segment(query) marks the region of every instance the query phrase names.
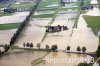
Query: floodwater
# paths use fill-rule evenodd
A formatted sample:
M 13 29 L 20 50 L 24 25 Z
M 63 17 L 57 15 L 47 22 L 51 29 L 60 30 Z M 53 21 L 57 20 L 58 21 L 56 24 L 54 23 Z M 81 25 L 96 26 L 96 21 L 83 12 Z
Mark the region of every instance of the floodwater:
M 91 0 L 91 4 L 98 4 L 98 1 L 96 0 Z
M 68 8 L 79 7 L 73 4 L 67 4 L 62 8 Z M 47 7 L 56 7 L 60 5 L 58 4 L 53 4 L 46 6 Z
M 92 65 L 95 66 L 99 66 L 99 63 L 97 61 L 100 60 L 100 58 L 98 58 L 94 64 Z
M 87 50 L 86 52 L 93 52 L 97 49 L 98 43 L 99 40 L 97 36 L 94 35 L 91 29 L 92 28 L 88 28 L 86 23 L 82 16 L 83 15 L 80 15 L 77 28 L 72 28 L 74 24 L 75 20 L 76 19 L 71 19 L 72 18 L 76 18 L 77 14 L 78 13 L 73 13 L 61 14 L 59 13 L 56 18 L 52 25 L 52 26 L 61 25 L 67 25 L 69 29 L 69 30 L 60 32 L 47 34 L 47 35 L 45 39 L 41 45 L 41 48 L 45 48 L 45 45 L 48 44 L 50 46 L 57 44 L 58 46 L 58 50 L 65 50 L 68 44 L 71 48 L 70 52 L 71 51 L 76 51 L 77 46 L 84 47 L 82 46 L 86 46 Z M 18 40 L 15 44 L 16 46 L 23 47 L 23 43 L 31 42 L 35 45 L 34 47 L 36 48 L 36 44 L 39 43 L 41 43 L 41 41 L 45 33 L 46 28 L 43 27 L 46 26 L 47 26 L 51 19 L 49 18 L 45 18 L 47 19 L 32 19 L 29 23 L 28 25 L 22 33 Z M 46 56 L 43 60 L 46 60 L 45 63 L 38 64 L 37 66 L 63 66 L 78 66 L 76 65 L 80 62 L 90 62 L 92 59 L 92 57 L 87 55 L 77 54 L 73 54 L 57 52 L 51 52 L 50 54 Z M 44 52 L 40 52 L 26 51 L 13 51 L 4 56 L 0 58 L 0 66 L 31 66 L 31 62 L 36 59 L 44 56 L 48 53 Z M 16 30 L 6 30 L 8 31 L 0 32 L 0 44 L 5 44 L 9 42 L 10 40 L 10 39 Z M 52 59 L 57 60 L 55 59 L 60 60 L 65 59 L 64 62 L 65 63 L 61 62 L 57 61 L 57 62 L 52 60 Z M 0 22 L 2 24 L 8 23 L 9 21 L 5 20 L 5 21 Z M 11 21 L 10 21 L 12 23 L 16 21 L 15 17 L 14 20 L 12 18 Z M 1 51 L 2 50 L 4 49 L 0 47 Z M 0 17 L 0 19 L 2 18 L 4 17 Z M 94 13 L 93 11 L 91 14 Z M 21 16 L 23 16 L 22 13 Z M 11 18 L 11 16 L 8 17 Z M 18 18 L 20 19 L 19 16 Z M 72 32 L 73 30 L 73 34 Z M 67 58 L 67 62 L 66 60 Z M 70 20 L 69 19 L 70 17 Z
M 89 10 L 86 14 L 83 15 L 95 16 L 100 16 L 100 10 L 98 6 L 99 5 L 95 5 L 97 6 L 94 6 L 93 10 Z M 91 4 L 93 4 L 91 5 L 98 4 L 98 1 L 96 0 L 91 0 Z M 98 33 L 99 35 L 99 32 Z
M 43 26 L 47 26 L 49 22 L 51 19 L 45 19 L 47 20 L 43 19 L 44 20 L 38 19 L 33 19 L 33 21 L 32 19 L 26 28 L 23 32 L 19 39 L 18 40 L 18 41 L 15 45 L 22 47 L 23 47 L 23 43 L 26 42 L 24 43 L 30 42 L 31 43 L 32 42 L 33 43 L 35 48 L 36 48 L 37 43 L 41 43 L 42 40 L 44 36 L 46 28 L 44 27 L 40 27 Z
M 77 45 L 78 46 L 83 47 L 84 45 L 87 49 L 87 52 L 92 52 L 96 51 L 98 45 L 98 41 L 99 41 L 98 37 L 94 35 L 91 29 L 92 28 L 88 28 L 86 23 L 82 16 L 82 14 L 79 18 L 78 24 L 77 28 L 72 29 L 74 28 L 72 28 L 75 22 L 75 19 L 72 19 L 77 17 L 77 12 L 74 13 L 67 13 L 61 14 L 63 13 L 58 13 L 56 19 L 55 17 L 55 21 L 51 24 L 52 26 L 63 25 L 67 25 L 69 29 L 70 30 L 64 31 L 63 31 L 55 33 L 51 33 L 47 34 L 47 35 L 41 45 L 41 48 L 45 48 L 45 44 L 46 46 L 47 44 L 51 47 L 53 45 L 57 44 L 58 46 L 58 50 L 65 50 L 68 45 L 71 46 L 71 51 L 75 51 L 76 52 Z M 33 43 L 35 47 L 33 48 L 36 48 L 37 43 L 41 43 L 42 40 L 44 35 L 45 35 L 45 30 L 47 29 L 42 26 L 47 26 L 51 19 L 50 18 L 48 19 L 35 19 L 31 20 L 31 21 L 28 26 L 22 34 L 23 34 L 20 38 L 16 44 L 18 46 L 23 47 L 23 43 L 31 42 Z M 90 48 L 93 47 L 95 48 Z M 95 11 L 95 8 L 94 9 Z
M 98 37 L 94 35 L 91 28 L 88 28 L 86 23 L 83 17 L 82 16 L 81 14 L 78 22 L 78 27 L 74 29 L 74 31 L 70 41 L 68 45 L 71 46 L 71 50 L 74 51 L 76 51 L 77 46 L 83 47 L 84 45 L 87 49 L 87 52 L 93 52 L 97 50 L 98 45 L 98 41 L 99 41 Z M 92 49 L 92 47 L 93 47 L 93 48 Z
M 58 25 L 68 25 L 68 27 L 69 28 L 70 26 L 70 28 L 68 31 L 64 31 L 56 33 L 48 34 L 43 43 L 42 42 L 42 47 L 45 47 L 46 43 L 47 44 L 50 46 L 57 44 L 58 46 L 58 50 L 65 50 L 68 45 L 71 46 L 71 50 L 69 51 L 73 51 L 76 52 L 77 45 L 78 46 L 83 47 L 84 45 L 87 49 L 87 52 L 94 52 L 96 51 L 98 46 L 99 38 L 93 34 L 92 29 L 87 27 L 87 23 L 86 22 L 82 16 L 81 14 L 78 21 L 78 25 L 77 28 L 71 29 L 73 24 L 74 24 L 74 20 L 73 23 L 70 21 L 68 21 L 68 18 L 74 18 L 77 16 L 73 15 L 76 13 L 71 14 L 69 13 L 68 15 L 64 14 L 65 15 L 59 14 L 58 14 L 56 19 L 53 24 L 52 24 L 53 26 Z M 97 16 L 100 16 L 100 10 L 98 8 L 94 7 L 93 10 L 89 10 L 86 14 L 83 15 Z M 58 17 L 59 20 L 57 20 Z M 69 25 L 67 24 L 71 24 Z M 72 32 L 73 30 L 73 34 Z
M 55 20 L 52 24 L 52 26 L 62 25 L 60 26 L 67 25 L 69 29 L 70 30 L 67 30 L 55 33 L 51 33 L 47 34 L 47 35 L 44 40 L 41 46 L 41 48 L 45 48 L 45 45 L 49 45 L 51 47 L 53 45 L 57 44 L 58 48 L 58 50 L 65 50 L 67 46 L 68 41 L 69 42 L 71 31 L 72 33 L 72 28 L 74 24 L 74 21 L 76 20 L 68 20 L 68 18 L 75 18 L 76 14 L 74 13 L 70 13 L 72 14 L 69 13 L 67 14 L 58 14 L 56 18 L 55 19 Z
M 4 51 L 4 48 L 2 47 L 0 47 L 0 50 L 3 51 Z
M 61 25 L 67 25 L 69 29 L 70 30 L 54 33 L 48 34 L 44 40 L 42 44 L 41 48 L 45 48 L 45 45 L 49 45 L 51 47 L 53 45 L 57 44 L 58 48 L 58 50 L 65 50 L 68 45 L 71 46 L 71 51 L 78 52 L 76 50 L 77 46 L 83 47 L 84 45 L 87 49 L 87 52 L 95 52 L 97 49 L 99 40 L 97 36 L 94 35 L 91 28 L 88 28 L 86 22 L 82 16 L 83 15 L 80 15 L 77 28 L 72 29 L 73 24 L 74 26 L 74 21 L 70 21 L 70 19 L 68 22 L 68 18 L 75 18 L 76 17 L 75 14 L 78 15 L 75 13 L 70 13 L 72 14 L 69 13 L 68 15 L 64 14 L 65 15 L 61 14 L 58 14 L 56 19 L 53 23 L 52 26 Z M 73 30 L 73 34 L 72 32 Z M 91 48 L 92 47 L 94 48 Z
M 99 63 L 96 62 L 96 64 L 95 62 L 93 66 L 99 66 Z
M 36 60 L 37 59 L 45 56 L 46 54 L 47 56 L 47 52 L 38 52 L 34 51 L 36 52 L 29 50 L 25 50 L 27 51 L 22 50 L 24 51 L 13 51 L 4 55 L 5 56 L 0 57 L 0 66 L 31 66 L 32 61 Z
M 16 12 L 16 13 L 10 16 L 4 16 L 0 17 L 0 24 L 13 23 L 15 23 L 22 22 L 29 13 L 30 12 Z M 12 37 L 16 31 L 18 29 L 13 29 L 11 30 L 6 30 L 0 31 L 0 45 L 9 44 L 10 41 Z
M 41 11 L 43 12 L 39 11 L 37 13 L 36 11 L 34 15 L 38 15 L 47 14 L 52 14 L 56 11 Z
M 53 4 L 46 6 L 47 7 L 56 7 L 60 5 L 58 4 Z
M 18 29 L 14 29 L 12 30 L 8 30 L 0 31 L 0 45 L 4 45 L 9 43 L 13 35 L 16 31 Z
M 51 52 L 50 54 L 46 56 L 43 60 L 45 60 L 45 62 L 37 65 L 35 66 L 78 66 L 78 63 L 83 62 L 87 62 L 87 63 L 91 62 L 92 58 L 91 56 L 79 54 L 78 55 L 76 54 L 65 53 L 57 52 Z
M 0 17 L 0 24 L 12 23 L 16 23 L 21 22 L 25 19 L 28 14 L 29 16 L 29 12 L 16 12 L 16 13 L 10 16 L 4 16 Z
M 100 31 L 99 29 L 98 36 L 100 36 Z
M 94 7 L 93 10 L 89 10 L 86 14 L 86 15 L 93 16 L 100 16 L 100 9 L 96 7 Z

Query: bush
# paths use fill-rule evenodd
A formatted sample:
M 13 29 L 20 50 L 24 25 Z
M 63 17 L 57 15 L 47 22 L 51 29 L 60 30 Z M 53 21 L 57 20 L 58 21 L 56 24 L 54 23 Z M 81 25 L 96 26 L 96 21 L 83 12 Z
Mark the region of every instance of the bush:
M 100 57 L 100 50 L 97 50 L 96 53 L 97 56 Z
M 85 62 L 86 63 L 79 63 L 78 66 L 89 66 L 89 64 Z
M 82 51 L 85 53 L 87 49 L 85 48 L 87 47 L 82 47 Z
M 58 47 L 57 45 L 52 45 L 51 49 L 53 50 L 51 51 L 56 51 Z
M 69 51 L 71 47 L 69 45 L 66 49 Z
M 49 49 L 50 48 L 49 45 L 46 45 L 46 49 Z
M 79 45 L 76 50 L 79 52 L 81 51 L 81 49 Z

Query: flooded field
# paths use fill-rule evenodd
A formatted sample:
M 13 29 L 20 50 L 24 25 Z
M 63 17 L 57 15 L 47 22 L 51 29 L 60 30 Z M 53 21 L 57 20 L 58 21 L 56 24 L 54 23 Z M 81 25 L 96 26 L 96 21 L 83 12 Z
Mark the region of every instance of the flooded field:
M 100 58 L 98 58 L 96 62 L 95 62 L 93 66 L 100 66 L 100 62 L 99 64 L 100 60 Z M 98 63 L 98 61 L 99 61 L 99 62 Z
M 8 30 L 0 31 L 0 45 L 10 44 L 9 43 L 13 35 L 16 31 L 18 29 L 14 29 L 12 30 Z
M 71 53 L 66 54 L 68 53 L 54 52 L 52 52 L 48 55 L 42 60 L 46 61 L 40 64 L 34 65 L 37 66 L 78 66 L 78 63 L 81 62 L 87 62 L 87 63 L 91 62 L 92 58 L 91 56 L 85 55 L 69 54 Z
M 4 16 L 0 17 L 0 24 L 12 23 L 16 23 L 21 22 L 25 19 L 28 14 L 29 16 L 29 12 L 16 12 L 16 13 L 10 16 Z
M 78 10 L 79 5 L 77 5 L 77 0 L 73 0 L 73 3 L 69 4 L 64 5 L 66 6 L 60 6 L 56 0 L 53 4 L 53 2 L 49 2 L 51 3 L 47 5 L 46 0 L 43 0 L 42 3 L 46 3 L 46 5 L 42 4 L 39 5 L 39 10 L 40 8 L 44 8 L 46 9 L 50 8 L 52 9 L 51 10 L 41 11 L 36 11 L 34 14 L 32 18 L 26 26 L 18 38 L 18 39 L 14 45 L 13 47 L 25 48 L 24 44 L 29 43 L 33 43 L 34 47 L 33 46 L 33 50 L 21 50 L 16 49 L 12 50 L 10 49 L 4 56 L 0 57 L 0 66 L 37 66 L 79 66 L 77 65 L 81 62 L 85 62 L 89 63 L 94 60 L 91 56 L 83 54 L 79 54 L 65 53 L 67 51 L 63 51 L 61 50 L 66 50 L 67 46 L 68 46 L 72 47 L 70 49 L 71 52 L 77 52 L 77 48 L 79 45 L 81 49 L 84 45 L 85 46 L 87 50 L 86 49 L 87 54 L 89 52 L 95 52 L 97 49 L 99 40 L 98 36 L 94 35 L 94 34 L 91 28 L 88 27 L 86 22 L 84 18 L 83 19 L 83 15 L 96 16 L 100 16 L 100 9 L 99 11 L 98 7 L 94 7 L 93 10 L 89 10 L 87 13 L 83 14 L 79 14 L 79 8 Z M 8 16 L 6 16 L 0 17 L 0 24 L 14 23 L 18 23 L 23 21 L 29 13 L 30 12 L 16 12 L 15 14 Z M 11 38 L 16 31 L 18 29 L 14 29 L 12 30 L 6 30 L 0 31 L 0 45 L 10 44 L 9 43 L 11 39 Z M 50 46 L 51 49 L 51 46 L 56 44 L 59 47 L 56 49 L 60 52 L 50 52 L 48 55 L 48 52 L 38 51 L 32 51 L 35 50 L 37 48 L 37 44 L 39 43 L 41 44 L 40 49 L 45 49 L 47 44 L 49 46 Z M 66 26 L 68 27 L 68 30 L 61 30 L 60 32 L 50 33 L 46 33 L 47 26 L 51 23 L 50 27 L 51 26 L 59 26 L 57 25 Z M 35 61 L 40 58 L 42 58 L 43 62 L 38 63 L 35 65 L 34 65 L 31 63 Z M 52 18 L 52 15 L 49 19 L 48 15 L 45 15 L 48 17 L 44 18 L 41 18 L 45 16 L 42 14 L 52 14 L 53 16 Z M 76 24 L 76 20 L 78 16 L 79 15 L 80 15 L 77 24 L 77 29 L 74 25 Z M 91 0 L 91 4 L 95 4 L 98 2 L 95 0 Z M 35 18 L 36 15 L 42 15 L 42 17 L 39 17 Z M 2 47 L 0 47 L 0 50 L 2 51 L 5 49 Z M 57 8 L 54 10 L 52 10 L 53 6 Z M 94 66 L 98 66 L 97 62 L 96 64 L 95 62 Z M 56 13 L 57 11 L 57 15 Z M 61 7 L 58 7 L 59 6 Z M 74 8 L 76 9 L 73 9 Z M 63 10 L 64 9 L 66 10 Z M 55 20 L 52 20 L 53 19 Z
M 15 14 L 8 16 L 4 16 L 0 17 L 0 24 L 6 24 L 17 23 L 21 23 L 26 17 L 29 13 L 30 12 L 16 12 Z M 17 28 L 16 29 L 6 30 L 1 30 L 0 33 L 0 45 L 10 44 L 9 43 L 14 33 L 16 32 Z M 11 24 L 11 26 L 12 26 L 12 25 Z M 5 27 L 6 27 L 6 26 L 5 25 Z M 8 28 L 9 28 L 9 27 L 8 26 Z
M 22 47 L 23 47 L 23 43 L 31 42 L 30 43 L 32 42 L 35 46 L 34 47 L 36 48 L 37 43 L 41 43 L 42 40 L 44 36 L 46 28 L 44 27 L 40 27 L 43 26 L 47 26 L 48 22 L 49 24 L 50 19 L 42 20 L 37 19 L 33 19 L 28 25 L 26 28 L 27 29 L 23 31 L 22 36 L 21 35 L 19 40 L 18 38 L 18 41 L 15 45 Z
M 77 9 L 75 10 L 71 10 L 72 7 L 74 7 L 70 5 L 71 7 L 70 6 L 68 10 L 69 12 L 69 13 L 67 12 L 62 13 L 58 12 L 58 14 L 57 14 L 55 19 L 51 25 L 52 26 L 62 25 L 61 26 L 65 25 L 69 28 L 68 30 L 54 33 L 48 33 L 45 37 L 42 43 L 43 36 L 44 38 L 46 28 L 43 26 L 47 26 L 48 24 L 51 20 L 51 18 L 46 18 L 40 19 L 38 18 L 32 19 L 26 29 L 23 32 L 21 37 L 20 35 L 20 39 L 17 41 L 16 46 L 18 46 L 23 47 L 23 43 L 32 42 L 34 44 L 34 48 L 36 48 L 37 43 L 41 43 L 41 48 L 45 48 L 46 45 L 49 45 L 51 47 L 53 45 L 57 44 L 58 48 L 58 50 L 65 50 L 67 46 L 70 46 L 71 47 L 71 51 L 77 52 L 76 51 L 77 46 L 83 47 L 84 45 L 87 49 L 87 52 L 92 52 L 96 51 L 98 45 L 98 41 L 99 41 L 98 37 L 94 35 L 91 29 L 87 27 L 87 25 L 85 21 L 82 17 L 82 14 L 79 18 L 78 24 L 77 28 L 74 28 L 73 30 L 74 23 L 75 25 L 75 20 L 77 17 L 78 13 Z M 44 14 L 44 11 L 43 14 L 40 10 L 40 12 L 35 12 L 35 15 Z M 92 13 L 95 11 L 98 11 L 97 10 L 95 7 L 92 11 L 91 9 Z M 90 13 L 89 10 L 87 13 L 91 14 Z M 92 48 L 90 47 L 94 47 L 94 49 Z M 71 12 L 69 11 L 73 11 L 73 12 Z M 74 4 L 75 7 L 76 5 Z M 60 7 L 63 8 L 65 7 Z M 76 11 L 75 13 L 74 11 Z M 96 13 L 98 12 L 94 12 Z M 81 36 L 81 40 L 80 38 Z
M 86 14 L 86 15 L 93 16 L 100 16 L 100 9 L 98 7 L 94 7 L 93 10 L 89 10 Z
M 84 45 L 87 49 L 87 52 L 92 52 L 96 51 L 96 50 L 98 46 L 98 41 L 99 41 L 98 37 L 94 35 L 91 29 L 92 28 L 88 28 L 86 23 L 83 17 L 82 16 L 81 14 L 78 22 L 78 27 L 74 29 L 74 32 L 71 38 L 71 40 L 69 44 L 68 45 L 72 47 L 72 51 L 76 51 L 77 46 L 83 47 Z M 91 48 L 92 47 L 94 48 Z
M 58 50 L 65 50 L 67 46 L 68 41 L 69 42 L 71 31 L 72 33 L 72 28 L 74 24 L 74 21 L 76 20 L 67 20 L 71 18 L 75 18 L 76 13 L 75 15 L 75 13 L 70 14 L 70 13 L 66 14 L 61 14 L 57 15 L 56 19 L 52 24 L 52 26 L 56 26 L 59 25 L 63 26 L 64 25 L 68 25 L 66 26 L 70 29 L 67 30 L 55 33 L 48 33 L 48 34 L 45 38 L 42 44 L 42 48 L 46 48 L 45 47 L 46 44 L 50 46 L 51 47 L 53 45 L 57 44 L 58 48 Z
M 31 66 L 32 61 L 37 60 L 35 59 L 41 58 L 48 54 L 47 52 L 38 52 L 34 51 L 36 52 L 29 50 L 25 50 L 27 51 L 22 50 L 24 51 L 20 50 L 22 51 L 13 51 L 9 53 L 7 53 L 2 57 L 0 59 L 0 66 Z
M 98 1 L 96 0 L 91 0 L 91 4 L 98 4 Z
M 0 47 L 0 50 L 3 51 L 4 51 L 4 48 L 2 47 Z

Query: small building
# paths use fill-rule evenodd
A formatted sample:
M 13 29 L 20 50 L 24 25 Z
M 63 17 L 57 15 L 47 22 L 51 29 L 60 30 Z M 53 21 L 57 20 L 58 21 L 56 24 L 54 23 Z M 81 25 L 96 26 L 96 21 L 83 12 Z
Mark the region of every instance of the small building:
M 61 0 L 61 6 L 65 6 L 65 4 L 68 4 L 72 1 L 70 0 Z
M 14 13 L 16 9 L 10 8 L 6 8 L 5 10 L 4 8 L 4 13 Z

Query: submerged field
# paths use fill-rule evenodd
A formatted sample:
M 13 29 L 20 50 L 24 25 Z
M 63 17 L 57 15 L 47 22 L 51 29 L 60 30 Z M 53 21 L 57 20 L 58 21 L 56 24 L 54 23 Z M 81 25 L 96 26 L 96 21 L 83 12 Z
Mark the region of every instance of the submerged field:
M 42 0 L 36 10 L 32 15 L 31 17 L 32 17 L 28 22 L 28 23 L 20 34 L 17 40 L 8 52 L 4 54 L 5 55 L 0 58 L 0 66 L 40 66 L 77 66 L 79 62 L 77 61 L 81 59 L 85 59 L 86 60 L 80 61 L 82 62 L 88 62 L 86 59 L 90 60 L 89 63 L 93 60 L 93 57 L 85 54 L 78 54 L 77 48 L 79 45 L 81 49 L 80 53 L 82 53 L 82 47 L 86 47 L 86 53 L 92 53 L 96 51 L 98 46 L 99 39 L 98 36 L 97 36 L 92 33 L 94 32 L 96 34 L 100 29 L 100 25 L 99 21 L 100 17 L 98 16 L 87 16 L 86 14 L 84 15 L 80 13 L 80 4 L 79 2 L 74 0 L 74 1 L 70 3 L 65 5 L 66 6 L 61 6 L 60 1 L 61 0 Z M 32 7 L 32 3 L 20 3 L 20 5 L 16 4 L 12 4 L 11 7 L 20 9 L 21 8 L 22 8 L 22 12 L 17 12 L 12 15 L 7 15 L 9 16 L 4 15 L 1 17 L 0 18 L 0 45 L 2 45 L 9 44 L 12 36 L 13 36 L 20 24 L 25 19 L 28 14 L 29 16 L 29 10 L 28 12 L 24 12 L 23 13 L 24 8 L 27 11 L 27 7 L 30 10 Z M 53 33 L 46 32 L 47 27 L 50 26 L 59 26 L 57 25 L 66 26 L 68 27 L 68 30 L 63 30 L 63 27 L 61 31 L 57 32 L 51 32 Z M 55 59 L 76 59 L 75 62 L 76 63 L 66 63 L 65 61 L 62 63 L 55 63 L 55 61 L 51 63 L 45 60 L 46 58 Z M 54 45 L 56 44 L 58 48 L 57 47 L 58 52 L 44 52 L 47 51 L 46 45 L 48 45 L 50 50 L 53 45 Z M 75 54 L 69 53 L 65 53 L 68 52 L 66 49 L 69 45 L 71 47 L 69 52 L 77 53 Z M 85 6 L 89 6 L 87 5 L 90 4 L 90 0 L 84 0 L 86 1 Z M 26 45 L 27 43 L 31 43 L 34 45 L 31 48 Z M 40 44 L 40 46 L 38 49 L 37 44 Z M 4 50 L 3 47 L 0 47 L 1 50 Z M 91 27 L 92 29 L 92 30 L 90 29 Z M 87 26 L 88 24 L 88 28 Z M 34 7 L 34 4 L 33 5 Z M 92 31 L 93 29 L 93 32 Z
M 7 53 L 1 58 L 0 59 L 0 66 L 31 66 L 32 65 L 32 61 L 34 61 L 34 62 L 39 59 L 47 55 L 49 53 L 47 52 L 43 52 L 39 51 L 39 52 L 29 50 L 23 51 L 25 50 L 14 50 L 12 51 L 11 51 Z M 6 63 L 5 64 L 5 62 L 6 62 Z

